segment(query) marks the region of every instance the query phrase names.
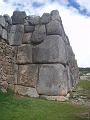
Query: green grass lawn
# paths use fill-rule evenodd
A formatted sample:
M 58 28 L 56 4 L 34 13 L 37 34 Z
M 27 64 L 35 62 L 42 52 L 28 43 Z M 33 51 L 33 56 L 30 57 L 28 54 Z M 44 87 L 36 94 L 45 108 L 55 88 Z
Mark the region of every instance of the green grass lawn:
M 76 87 L 79 87 L 85 89 L 90 90 L 90 80 L 80 80 L 77 85 Z
M 68 102 L 64 102 L 50 101 L 42 99 L 36 98 L 30 98 L 17 96 L 13 95 L 13 94 L 9 89 L 8 93 L 4 93 L 4 95 L 1 91 L 0 94 L 0 120 L 89 120 L 89 119 L 77 117 L 76 113 L 83 112 L 87 111 L 87 108 L 80 106 L 72 105 L 72 104 Z

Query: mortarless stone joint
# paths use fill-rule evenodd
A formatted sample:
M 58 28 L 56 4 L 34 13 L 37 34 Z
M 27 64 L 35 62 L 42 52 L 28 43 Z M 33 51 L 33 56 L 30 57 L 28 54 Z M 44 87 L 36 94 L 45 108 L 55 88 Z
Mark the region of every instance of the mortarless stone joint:
M 41 95 L 50 96 L 66 96 L 72 89 L 78 79 L 79 75 L 78 69 L 77 62 L 71 46 L 70 45 L 69 40 L 64 30 L 61 19 L 57 10 L 53 10 L 50 14 L 48 13 L 44 13 L 41 17 L 39 16 L 27 16 L 25 12 L 15 11 L 14 11 L 12 16 L 11 19 L 8 15 L 0 16 L 0 82 L 1 84 L 4 80 L 5 81 L 12 86 L 15 92 L 22 95 L 27 95 L 33 97 L 37 97 Z

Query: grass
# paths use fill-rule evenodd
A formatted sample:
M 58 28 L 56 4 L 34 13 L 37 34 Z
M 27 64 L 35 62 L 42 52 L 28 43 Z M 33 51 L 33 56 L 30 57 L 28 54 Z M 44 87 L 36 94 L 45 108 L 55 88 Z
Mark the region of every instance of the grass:
M 42 99 L 36 98 L 31 98 L 25 97 L 15 96 L 12 91 L 8 90 L 8 93 L 4 93 L 0 92 L 0 120 L 88 120 L 90 119 L 82 118 L 80 117 L 75 115 L 75 114 L 81 112 L 79 113 L 87 111 L 87 108 L 80 106 L 73 105 L 69 103 L 65 102 L 50 101 Z
M 88 90 L 90 90 L 90 80 L 80 80 L 77 85 L 76 87 L 81 88 Z
M 89 101 L 90 99 L 90 80 L 79 80 L 78 84 L 76 86 L 73 91 L 72 93 L 71 91 L 71 96 L 75 95 L 75 93 L 77 97 L 83 96 L 87 98 Z

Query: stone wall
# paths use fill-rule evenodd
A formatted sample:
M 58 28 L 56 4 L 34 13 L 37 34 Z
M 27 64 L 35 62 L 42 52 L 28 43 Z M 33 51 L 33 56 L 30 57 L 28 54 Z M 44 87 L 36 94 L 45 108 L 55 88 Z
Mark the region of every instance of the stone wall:
M 0 41 L 1 39 L 0 45 L 1 43 L 1 47 L 3 46 L 2 44 L 5 44 L 6 48 L 2 48 L 0 49 L 0 53 L 1 55 L 3 50 L 7 52 L 8 52 L 8 58 L 9 57 L 11 61 L 10 62 L 8 61 L 11 70 L 10 74 L 9 74 L 9 70 L 7 62 L 7 59 L 4 61 L 3 57 L 0 56 L 0 61 L 2 61 L 7 64 L 2 65 L 2 66 L 7 68 L 7 76 L 9 75 L 9 78 L 7 77 L 7 82 L 14 85 L 15 92 L 19 94 L 26 95 L 33 97 L 36 97 L 40 95 L 54 96 L 67 95 L 67 94 L 72 88 L 76 82 L 78 78 L 78 68 L 77 63 L 75 59 L 75 56 L 69 42 L 69 40 L 66 34 L 65 34 L 61 19 L 57 10 L 53 10 L 50 14 L 48 13 L 44 13 L 41 17 L 39 16 L 27 16 L 25 12 L 14 11 L 12 16 L 11 18 L 7 15 L 1 16 L 0 19 L 0 32 L 1 36 L 0 37 L 3 38 L 4 42 L 3 43 L 1 38 Z M 3 53 L 5 56 L 4 58 L 6 58 L 7 57 L 6 53 Z M 3 21 L 5 21 L 5 26 L 3 22 Z M 2 76 L 1 72 L 0 75 Z

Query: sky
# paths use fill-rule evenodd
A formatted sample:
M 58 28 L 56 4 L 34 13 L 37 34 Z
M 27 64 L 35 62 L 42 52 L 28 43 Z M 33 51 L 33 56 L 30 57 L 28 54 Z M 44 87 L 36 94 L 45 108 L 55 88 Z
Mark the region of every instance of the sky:
M 14 10 L 26 11 L 27 15 L 40 15 L 40 16 L 45 12 L 49 13 L 53 10 L 56 9 L 58 10 L 61 17 L 64 28 L 66 33 L 69 38 L 70 43 L 75 54 L 75 57 L 77 61 L 79 67 L 90 67 L 90 0 L 0 0 L 0 15 L 7 14 L 11 16 L 12 15 Z

